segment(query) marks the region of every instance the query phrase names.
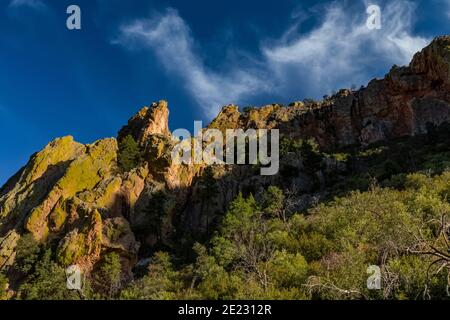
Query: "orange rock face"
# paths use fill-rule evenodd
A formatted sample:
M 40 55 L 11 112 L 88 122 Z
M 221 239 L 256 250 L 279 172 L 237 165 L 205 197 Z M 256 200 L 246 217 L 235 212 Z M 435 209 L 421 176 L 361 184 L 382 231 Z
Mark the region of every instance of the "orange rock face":
M 150 135 L 159 134 L 167 136 L 170 134 L 168 124 L 169 111 L 167 101 L 159 101 L 158 103 L 154 103 L 149 107 L 144 107 L 135 115 L 129 120 L 127 125 L 120 130 L 118 137 L 118 142 L 128 135 L 132 135 L 136 142 L 142 146 L 143 146 L 147 139 Z
M 226 106 L 209 127 L 224 129 L 229 128 L 279 128 L 283 135 L 300 138 L 313 137 L 324 148 L 354 144 L 365 145 L 382 140 L 398 137 L 426 133 L 429 125 L 437 125 L 450 120 L 450 36 L 437 37 L 430 45 L 415 55 L 409 66 L 403 67 L 394 66 L 383 80 L 372 80 L 367 86 L 356 91 L 342 90 L 333 96 L 319 102 L 294 103 L 287 107 L 272 105 L 241 112 L 234 106 Z

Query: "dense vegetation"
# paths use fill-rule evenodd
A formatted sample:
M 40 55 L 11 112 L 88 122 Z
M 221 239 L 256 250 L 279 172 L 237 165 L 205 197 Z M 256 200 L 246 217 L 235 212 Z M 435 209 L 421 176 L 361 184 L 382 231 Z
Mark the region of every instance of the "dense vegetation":
M 268 187 L 264 192 L 240 194 L 230 205 L 218 228 L 208 231 L 209 239 L 193 245 L 194 259 L 183 258 L 172 250 L 154 252 L 148 267 L 132 282 L 123 281 L 119 257 L 114 253 L 107 253 L 86 282 L 84 292 L 67 291 L 61 283 L 65 283 L 65 270 L 54 261 L 54 248 L 37 244 L 31 236 L 21 237 L 14 267 L 19 278 L 18 298 L 35 299 L 95 298 L 104 299 L 345 299 L 449 299 L 450 245 L 450 223 L 448 217 L 450 210 L 450 130 L 446 127 L 431 130 L 428 136 L 403 139 L 362 149 L 350 147 L 337 153 L 321 153 L 312 141 L 296 141 L 284 139 L 281 144 L 281 154 L 297 153 L 303 157 L 305 169 L 311 173 L 323 170 L 326 176 L 327 186 L 316 186 L 322 195 L 315 204 L 302 211 L 295 210 L 299 195 L 275 186 Z M 149 219 L 143 231 L 160 230 L 162 207 L 146 208 Z M 381 290 L 368 290 L 367 283 L 369 266 L 379 266 L 381 274 Z M 130 139 L 123 165 L 125 171 L 138 158 Z M 206 174 L 204 198 L 211 198 L 215 191 L 213 178 Z M 330 160 L 337 166 L 344 166 L 345 170 L 326 170 Z M 0 289 L 8 287 L 6 278 L 0 274 Z M 162 204 L 166 195 L 160 193 L 156 195 Z M 7 297 L 3 289 L 0 293 L 0 299 Z
M 427 298 L 442 299 L 447 297 L 449 252 L 448 235 L 443 233 L 442 224 L 449 209 L 448 194 L 450 190 L 450 171 L 433 177 L 425 174 L 413 174 L 406 176 L 401 190 L 373 186 L 366 192 L 355 191 L 346 197 L 336 199 L 328 204 L 321 204 L 304 214 L 289 212 L 287 201 L 280 189 L 271 186 L 257 202 L 253 196 L 245 197 L 241 195 L 232 203 L 220 229 L 207 246 L 195 245 L 197 260 L 192 264 L 177 268 L 168 253 L 160 252 L 156 253 L 146 275 L 122 291 L 121 298 L 146 299 L 304 299 L 339 299 L 348 298 L 371 299 L 418 299 Z M 366 285 L 368 276 L 367 270 L 370 265 L 381 266 L 382 290 L 369 290 Z

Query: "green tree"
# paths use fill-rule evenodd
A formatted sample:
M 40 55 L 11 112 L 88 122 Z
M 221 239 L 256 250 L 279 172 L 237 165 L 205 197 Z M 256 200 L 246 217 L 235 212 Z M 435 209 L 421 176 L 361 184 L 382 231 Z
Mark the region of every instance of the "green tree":
M 162 232 L 163 220 L 166 215 L 166 210 L 165 206 L 168 198 L 164 191 L 158 191 L 153 194 L 151 199 L 144 211 L 145 216 L 145 220 L 143 228 L 144 233 L 149 233 L 156 235 L 158 243 L 161 243 L 162 239 Z
M 213 167 L 206 167 L 205 171 L 200 184 L 201 212 L 202 216 L 206 212 L 206 236 L 209 236 L 210 232 L 210 228 L 211 208 L 215 203 L 215 199 L 218 193 L 218 189 L 216 181 L 214 177 Z
M 203 246 L 197 243 L 194 246 L 197 257 L 194 269 L 195 270 L 193 284 L 197 282 L 199 283 L 196 289 L 201 299 L 215 300 L 222 299 L 235 299 L 238 293 L 244 285 L 244 284 L 241 278 L 231 272 L 227 272 L 223 266 L 219 265 L 215 257 L 208 254 L 207 249 Z
M 306 281 L 308 269 L 308 265 L 305 259 L 301 254 L 297 253 L 295 254 L 289 253 L 285 250 L 280 251 L 276 251 L 269 261 L 269 273 L 274 282 L 279 286 L 283 288 L 298 287 Z
M 267 222 L 263 217 L 263 213 L 259 205 L 251 194 L 247 199 L 240 194 L 232 203 L 224 219 L 220 234 L 214 242 L 220 246 L 212 249 L 216 258 L 224 263 L 226 268 L 237 268 L 242 271 L 246 278 L 257 280 L 265 291 L 270 281 L 268 273 L 268 263 L 274 251 L 273 243 L 267 238 L 268 230 L 268 226 Z M 228 261 L 224 260 L 224 257 L 228 257 Z
M 118 164 L 120 168 L 123 172 L 127 172 L 136 167 L 142 162 L 142 156 L 141 151 L 139 146 L 131 135 L 128 135 L 120 141 L 119 145 L 118 160 Z
M 41 253 L 41 249 L 39 244 L 31 233 L 27 233 L 22 236 L 18 241 L 16 249 L 16 256 L 14 266 L 14 268 L 20 272 L 25 275 L 33 271 L 35 265 L 38 260 Z
M 0 300 L 6 300 L 8 297 L 7 293 L 8 287 L 9 286 L 7 277 L 2 273 L 0 273 Z
M 297 153 L 300 151 L 301 147 L 301 141 L 284 136 L 280 138 L 280 145 L 279 150 L 280 148 L 280 154 L 282 157 L 285 156 L 290 153 Z
M 76 300 L 80 299 L 78 292 L 67 289 L 66 282 L 67 280 L 65 270 L 52 260 L 52 253 L 50 249 L 46 249 L 34 267 L 33 271 L 19 287 L 18 294 L 19 299 L 34 300 Z
M 322 160 L 322 158 L 318 148 L 318 144 L 312 139 L 307 139 L 309 140 L 303 140 L 300 147 L 300 153 L 302 157 L 304 164 L 306 168 L 309 172 L 313 173 L 319 170 Z
M 285 219 L 283 212 L 284 204 L 285 197 L 282 190 L 275 186 L 269 186 L 263 196 L 263 201 L 264 211 L 268 214 L 273 217 L 282 217 Z
M 294 248 L 289 242 L 291 241 L 295 243 L 295 239 L 289 235 L 288 218 L 281 213 L 285 212 L 283 191 L 276 187 L 270 187 L 264 194 L 259 204 L 251 195 L 245 199 L 241 194 L 231 203 L 218 234 L 211 242 L 210 254 L 206 253 L 204 248 L 198 245 L 196 249 L 198 256 L 195 270 L 202 273 L 202 281 L 197 288 L 201 291 L 201 295 L 211 299 L 237 299 L 241 298 L 260 299 L 296 299 L 305 297 L 302 286 L 306 281 L 308 265 L 303 256 L 298 252 L 291 252 L 276 248 L 280 245 Z M 213 288 L 217 288 L 215 293 Z
M 174 270 L 169 254 L 165 252 L 157 252 L 153 255 L 151 264 L 149 266 L 147 275 L 142 278 L 135 281 L 122 291 L 121 295 L 121 299 L 146 300 L 169 300 L 178 298 L 182 294 L 183 285 L 180 274 L 179 272 Z
M 116 252 L 111 252 L 106 254 L 103 258 L 99 269 L 94 276 L 95 280 L 95 285 L 99 291 L 105 298 L 110 299 L 116 298 L 121 288 L 122 280 L 121 278 L 122 270 L 120 259 L 120 257 Z

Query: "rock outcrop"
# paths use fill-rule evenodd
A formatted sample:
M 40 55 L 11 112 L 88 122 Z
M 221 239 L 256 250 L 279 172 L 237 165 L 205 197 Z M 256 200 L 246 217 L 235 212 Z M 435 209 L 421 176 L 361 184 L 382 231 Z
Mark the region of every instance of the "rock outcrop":
M 50 143 L 41 151 L 32 156 L 28 164 L 6 183 L 0 191 L 0 269 L 6 269 L 14 262 L 15 250 L 18 241 L 23 234 L 30 233 L 40 242 L 56 242 L 56 258 L 59 263 L 66 266 L 76 264 L 89 272 L 101 258 L 103 252 L 115 251 L 120 254 L 124 272 L 130 275 L 138 256 L 139 244 L 131 228 L 139 229 L 145 220 L 146 208 L 152 205 L 153 194 L 159 190 L 169 190 L 172 204 L 169 209 L 175 216 L 175 207 L 184 203 L 188 194 L 187 190 L 198 170 L 195 166 L 182 165 L 178 166 L 171 163 L 170 151 L 174 143 L 168 128 L 168 102 L 160 101 L 142 109 L 119 131 L 118 140 L 130 134 L 137 141 L 141 149 L 144 162 L 138 167 L 128 172 L 122 173 L 117 165 L 118 147 L 116 139 L 112 138 L 100 140 L 92 144 L 85 145 L 75 142 L 71 136 L 56 139 Z M 164 241 L 168 242 L 173 230 L 172 222 L 169 218 L 165 223 L 165 231 Z
M 77 264 L 89 269 L 96 263 L 105 247 L 103 237 L 103 226 L 109 217 L 122 216 L 117 204 L 121 196 L 122 179 L 117 174 L 116 162 L 117 154 L 117 142 L 114 138 L 100 140 L 90 145 L 76 144 L 71 136 L 57 139 L 31 158 L 28 164 L 2 188 L 0 200 L 1 206 L 0 243 L 0 266 L 5 267 L 11 264 L 14 248 L 22 233 L 31 233 L 37 241 L 57 241 L 57 260 L 64 265 Z M 134 240 L 133 245 L 129 245 L 124 252 L 128 255 L 132 254 L 136 256 L 138 245 Z M 133 233 L 128 229 L 129 237 L 134 238 Z
M 172 164 L 170 153 L 175 143 L 168 128 L 168 102 L 160 101 L 142 109 L 120 130 L 117 140 L 113 138 L 105 139 L 86 145 L 75 142 L 71 136 L 55 139 L 41 151 L 32 156 L 27 164 L 0 189 L 0 269 L 6 269 L 13 264 L 17 242 L 23 234 L 30 233 L 40 242 L 51 242 L 55 244 L 57 260 L 62 265 L 78 264 L 90 272 L 105 252 L 115 251 L 120 254 L 124 271 L 128 274 L 138 259 L 140 247 L 152 247 L 158 240 L 171 247 L 174 237 L 181 233 L 202 234 L 218 220 L 237 193 L 246 188 L 254 190 L 271 184 L 284 185 L 299 192 L 307 192 L 311 187 L 314 173 L 306 173 L 302 159 L 293 155 L 285 155 L 280 166 L 287 166 L 298 173 L 286 179 L 280 176 L 260 176 L 253 166 L 216 166 L 208 168 L 202 165 Z M 282 136 L 298 139 L 314 138 L 322 148 L 327 149 L 354 144 L 365 145 L 392 138 L 425 133 L 432 127 L 450 121 L 450 37 L 439 37 L 415 56 L 409 66 L 392 68 L 383 80 L 371 80 L 368 86 L 359 90 L 341 90 L 336 94 L 319 102 L 296 102 L 287 107 L 276 104 L 240 111 L 236 105 L 226 106 L 208 127 L 220 129 L 250 128 L 279 129 Z M 121 172 L 117 165 L 118 142 L 128 135 L 133 137 L 141 149 L 143 158 L 142 164 L 128 172 Z M 165 198 L 163 208 L 165 215 L 161 222 L 161 234 L 156 235 L 149 226 L 149 209 L 159 207 L 161 199 L 158 192 L 163 192 Z
M 130 135 L 143 147 L 147 141 L 147 138 L 152 135 L 159 134 L 165 136 L 169 136 L 170 134 L 168 123 L 169 111 L 167 101 L 161 101 L 152 104 L 151 107 L 144 107 L 128 121 L 128 125 L 121 129 L 118 135 L 118 142 L 128 135 Z
M 274 104 L 241 112 L 234 104 L 225 107 L 209 126 L 213 128 L 279 128 L 284 135 L 298 138 L 313 137 L 324 148 L 354 144 L 367 145 L 381 140 L 426 133 L 428 127 L 438 125 L 450 119 L 450 81 L 449 77 L 450 59 L 450 36 L 443 36 L 435 39 L 431 44 L 415 55 L 409 66 L 403 67 L 393 67 L 384 79 L 371 81 L 367 86 L 356 91 L 342 90 L 336 94 L 319 102 L 293 103 L 288 107 Z

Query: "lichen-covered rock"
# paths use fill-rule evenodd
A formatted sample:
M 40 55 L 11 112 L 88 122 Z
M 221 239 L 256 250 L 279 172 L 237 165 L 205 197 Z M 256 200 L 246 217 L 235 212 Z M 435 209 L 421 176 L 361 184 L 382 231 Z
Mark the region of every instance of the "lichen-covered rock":
M 48 223 L 48 227 L 51 232 L 58 232 L 61 230 L 65 223 L 68 216 L 68 212 L 70 212 L 70 209 L 68 209 L 68 203 L 65 199 L 60 198 L 58 202 L 55 206 L 50 214 Z
M 80 216 L 73 224 L 71 229 L 59 243 L 56 253 L 58 262 L 64 266 L 68 266 L 72 264 L 76 264 L 82 266 L 86 269 L 89 269 L 100 257 L 102 246 L 102 217 L 96 209 L 80 208 L 76 211 Z
M 34 207 L 40 204 L 48 194 L 48 192 L 64 174 L 69 164 L 76 158 L 85 152 L 85 146 L 74 141 L 71 136 L 56 139 L 50 143 L 41 151 L 31 157 L 29 163 L 12 178 L 2 188 L 0 194 L 0 219 L 5 218 L 19 220 Z
M 68 266 L 77 262 L 77 261 L 87 253 L 85 250 L 86 244 L 85 234 L 79 233 L 77 229 L 70 232 L 64 237 L 59 246 L 57 250 L 57 261 L 64 266 Z
M 0 238 L 0 271 L 5 269 L 13 263 L 15 256 L 15 249 L 20 236 L 16 230 L 12 229 L 12 230 L 8 231 L 4 236 Z
M 149 170 L 155 177 L 161 178 L 166 170 L 171 164 L 171 152 L 173 145 L 170 139 L 170 137 L 158 134 L 154 134 L 148 137 L 144 154 L 144 159 L 147 161 Z
M 77 197 L 84 202 L 90 204 L 98 209 L 102 212 L 108 212 L 113 215 L 119 215 L 121 212 L 121 194 L 122 178 L 119 176 L 112 176 L 99 182 L 93 190 L 87 190 L 77 194 Z
M 37 240 L 42 241 L 60 239 L 57 251 L 58 261 L 62 264 L 78 263 L 89 269 L 99 259 L 102 251 L 102 212 L 105 216 L 122 214 L 118 199 L 121 197 L 122 179 L 117 173 L 116 163 L 117 151 L 117 142 L 114 138 L 100 140 L 90 145 L 84 145 L 74 142 L 72 137 L 64 137 L 54 141 L 32 157 L 26 166 L 2 188 L 0 202 L 2 220 L 0 224 L 0 260 L 2 268 L 12 264 L 14 260 L 14 248 L 21 233 L 30 231 Z
M 117 250 L 121 250 L 123 254 L 133 258 L 137 258 L 139 246 L 135 239 L 133 232 L 132 232 L 128 221 L 122 217 L 115 217 L 107 219 L 103 222 L 103 244 L 105 247 Z
M 231 104 L 233 105 L 228 105 L 223 107 L 221 111 L 217 116 L 210 124 L 208 127 L 214 129 L 220 129 L 224 134 L 226 129 L 233 129 L 238 128 L 240 124 L 241 114 L 238 106 Z
M 59 179 L 45 198 L 41 203 L 32 209 L 25 221 L 25 229 L 33 234 L 37 240 L 44 239 L 48 234 L 48 227 L 47 218 L 57 203 L 61 198 L 66 199 L 73 196 L 78 192 L 92 189 L 101 181 L 109 176 L 116 162 L 117 144 L 115 139 L 104 139 L 86 147 L 86 153 L 73 160 L 68 166 L 63 176 Z

